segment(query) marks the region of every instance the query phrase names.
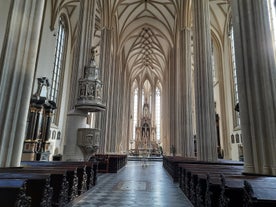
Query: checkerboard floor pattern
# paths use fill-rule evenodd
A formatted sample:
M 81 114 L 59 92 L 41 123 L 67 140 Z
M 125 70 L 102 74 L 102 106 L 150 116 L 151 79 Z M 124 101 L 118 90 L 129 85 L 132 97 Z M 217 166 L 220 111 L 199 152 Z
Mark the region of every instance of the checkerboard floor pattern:
M 96 186 L 73 201 L 69 206 L 72 207 L 140 207 L 193 207 L 190 202 L 185 196 L 176 183 L 175 184 L 162 166 L 162 162 L 155 162 L 151 161 L 144 164 L 138 161 L 129 161 L 125 168 L 122 169 L 119 173 L 111 174 L 104 174 L 100 175 Z

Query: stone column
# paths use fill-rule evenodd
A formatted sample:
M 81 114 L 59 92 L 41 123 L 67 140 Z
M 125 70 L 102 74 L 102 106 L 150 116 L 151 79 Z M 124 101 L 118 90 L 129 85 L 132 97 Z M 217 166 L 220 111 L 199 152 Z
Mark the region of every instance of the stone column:
M 100 149 L 103 148 L 100 152 L 104 153 L 110 149 L 110 137 L 107 137 L 107 133 L 109 128 L 109 122 L 107 122 L 108 118 L 111 108 L 109 107 L 111 103 L 110 102 L 110 97 L 112 96 L 110 88 L 111 78 L 111 73 L 110 75 L 112 61 L 111 63 L 111 48 L 112 30 L 106 27 L 104 27 L 101 32 L 101 43 L 100 48 L 101 46 L 100 63 L 100 67 L 102 71 L 103 89 L 103 102 L 106 103 L 107 108 L 105 112 L 101 112 L 98 125 L 101 130 Z
M 163 87 L 161 93 L 161 104 L 162 102 L 161 109 L 162 113 L 161 114 L 161 140 L 164 154 L 169 155 L 170 153 L 170 140 L 169 142 L 170 134 L 170 128 L 166 126 L 170 126 L 170 106 L 169 83 L 169 70 L 166 70 L 165 73 L 163 83 Z
M 176 77 L 177 75 L 175 65 L 175 50 L 173 49 L 170 50 L 169 64 L 169 68 L 170 68 L 169 72 L 169 76 L 168 80 L 169 84 L 168 96 L 169 102 L 169 126 L 169 136 L 170 134 L 169 143 L 170 150 L 173 145 L 174 147 L 177 145 L 176 140 L 176 129 L 177 131 L 176 122 L 177 124 L 176 119 Z
M 132 140 L 132 134 L 130 134 L 129 128 L 124 126 L 128 126 L 129 122 L 129 111 L 131 110 L 130 107 L 132 107 L 128 104 L 124 104 L 124 106 L 125 107 L 121 108 L 122 113 L 121 122 L 119 126 L 119 129 L 123 129 L 121 131 L 122 142 L 126 147 L 126 149 L 129 149 L 129 142 L 131 138 Z M 121 99 L 122 103 L 130 103 L 132 98 L 129 88 L 131 88 L 132 84 L 128 81 L 129 76 L 127 68 L 123 68 L 122 66 L 122 83 L 121 87 L 122 93 L 122 97 Z M 133 146 L 135 149 L 135 143 L 134 141 Z
M 237 73 L 239 96 L 239 103 L 244 149 L 244 172 L 249 173 L 276 175 L 276 160 L 275 151 L 276 141 L 275 137 L 276 133 L 276 93 L 275 78 L 275 70 L 276 66 L 274 57 L 272 36 L 269 25 L 268 9 L 267 1 L 257 0 L 246 0 L 240 1 L 236 0 L 232 0 L 234 35 Z
M 119 94 L 116 96 L 116 113 L 117 113 L 114 118 L 115 122 L 113 127 L 111 128 L 116 128 L 115 134 L 116 138 L 116 152 L 123 152 L 121 151 L 127 152 L 129 140 L 130 137 L 123 137 L 126 139 L 123 139 L 122 133 L 124 126 L 128 126 L 122 124 L 124 119 L 123 108 L 126 106 L 122 106 L 122 103 L 131 103 L 129 102 L 124 102 L 122 101 L 124 97 L 123 95 L 124 91 L 123 87 L 124 87 L 123 73 L 122 64 L 122 59 L 118 55 L 116 59 L 116 64 L 118 68 L 116 69 L 115 88 L 114 94 Z M 129 115 L 127 118 L 129 124 L 129 117 L 130 119 Z
M 24 139 L 32 87 L 38 52 L 45 5 L 45 0 L 14 0 L 10 8 L 10 12 L 7 25 L 8 29 L 6 33 L 1 55 L 0 64 L 1 71 L 0 88 L 1 91 L 0 96 L 0 144 L 0 167 L 4 167 L 19 166 L 20 164 Z
M 82 76 L 85 65 L 89 63 L 91 56 L 92 39 L 94 34 L 95 14 L 95 1 L 87 0 L 84 0 L 80 1 L 79 26 L 78 32 L 77 34 L 77 38 L 74 50 L 74 60 L 72 61 L 74 77 L 72 79 L 71 90 L 71 94 L 70 94 L 72 102 L 70 104 L 70 108 L 73 109 L 76 103 L 77 98 L 78 94 L 77 88 L 79 78 Z
M 110 145 L 109 152 L 117 153 L 120 151 L 119 147 L 120 143 L 117 142 L 117 138 L 116 133 L 118 129 L 117 127 L 117 123 L 116 119 L 117 119 L 119 115 L 117 111 L 119 107 L 121 107 L 119 96 L 119 92 L 121 92 L 118 90 L 119 82 L 119 57 L 117 56 L 118 57 L 113 59 L 114 66 L 109 74 L 111 77 L 110 89 L 112 95 L 108 98 L 110 98 L 110 113 L 108 119 L 109 123 L 109 127 L 107 135 L 111 140 L 110 141 Z M 118 95 L 114 95 L 114 94 L 116 94 Z M 117 145 L 117 150 L 116 148 Z
M 66 134 L 66 139 L 64 143 L 64 149 L 63 160 L 67 161 L 77 161 L 84 160 L 84 156 L 82 152 L 80 147 L 77 144 L 78 129 L 81 128 L 87 128 L 86 119 L 87 113 L 80 110 L 75 110 L 68 113 L 67 123 Z
M 179 135 L 178 140 L 179 138 L 181 144 L 180 148 L 181 152 L 181 156 L 190 157 L 194 156 L 194 147 L 192 121 L 192 96 L 191 77 L 192 79 L 191 70 L 191 29 L 187 27 L 181 28 L 179 40 L 180 44 L 179 72 L 178 79 L 177 83 L 181 86 L 177 89 L 179 89 L 179 103 L 176 105 L 179 109 L 178 113 L 179 119 L 179 126 L 178 124 Z
M 214 97 L 213 93 L 212 70 L 211 53 L 212 55 L 211 46 L 210 24 L 209 13 L 209 0 L 193 0 L 194 8 L 194 40 L 195 62 L 195 88 L 196 122 L 196 134 L 198 157 L 199 160 L 209 161 L 213 161 L 217 160 L 217 136 L 216 131 L 215 112 Z
M 95 12 L 95 1 L 86 0 L 82 0 L 80 3 L 79 26 L 79 29 L 76 42 L 77 41 L 75 50 L 76 50 L 73 63 L 73 72 L 75 76 L 72 83 L 72 88 L 70 96 L 75 101 L 71 104 L 75 105 L 77 101 L 78 91 L 78 81 L 82 74 L 84 69 L 85 65 L 88 65 L 90 58 L 92 42 L 92 37 L 94 24 Z M 84 160 L 83 154 L 81 150 L 77 145 L 77 134 L 78 128 L 86 128 L 86 120 L 87 112 L 82 111 L 73 109 L 68 113 L 67 122 L 67 128 L 66 132 L 64 149 L 63 154 L 64 152 L 63 160 Z

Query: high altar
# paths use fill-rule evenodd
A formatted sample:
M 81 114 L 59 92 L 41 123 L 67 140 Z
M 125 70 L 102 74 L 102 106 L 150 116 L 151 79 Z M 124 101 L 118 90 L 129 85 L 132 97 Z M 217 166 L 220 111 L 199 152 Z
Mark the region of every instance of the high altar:
M 142 117 L 140 121 L 140 125 L 136 127 L 136 134 L 135 147 L 135 151 L 139 153 L 139 155 L 147 154 L 148 155 L 160 155 L 159 150 L 158 144 L 156 138 L 156 126 L 153 125 L 151 117 L 152 116 L 150 112 L 149 104 L 145 101 L 143 108 L 143 113 Z

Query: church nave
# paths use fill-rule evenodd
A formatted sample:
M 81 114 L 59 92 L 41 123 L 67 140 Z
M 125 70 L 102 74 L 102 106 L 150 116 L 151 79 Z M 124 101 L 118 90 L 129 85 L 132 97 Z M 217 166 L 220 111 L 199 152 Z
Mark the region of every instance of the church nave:
M 122 207 L 126 206 L 131 207 L 141 206 L 146 207 L 146 206 L 155 207 L 167 206 L 174 207 L 188 207 L 192 205 L 180 189 L 176 183 L 174 183 L 163 167 L 161 162 L 148 161 L 146 164 L 140 161 L 129 161 L 126 166 L 119 173 L 109 174 L 103 174 L 98 177 L 98 182 L 95 187 L 78 198 L 69 206 L 74 207 L 98 207 L 102 206 L 109 207 Z

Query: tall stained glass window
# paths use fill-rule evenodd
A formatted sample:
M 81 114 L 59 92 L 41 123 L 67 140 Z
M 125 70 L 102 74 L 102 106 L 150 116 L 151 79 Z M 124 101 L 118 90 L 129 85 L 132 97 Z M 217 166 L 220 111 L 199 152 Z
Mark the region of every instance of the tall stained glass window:
M 161 132 L 161 106 L 160 108 L 161 102 L 161 93 L 159 88 L 156 88 L 156 99 L 155 114 L 156 118 L 155 116 L 156 126 L 156 136 L 157 140 L 160 140 Z
M 58 32 L 57 33 L 56 48 L 55 55 L 53 72 L 52 76 L 50 96 L 49 98 L 54 101 L 58 106 L 59 104 L 59 97 L 61 97 L 60 91 L 61 91 L 62 72 L 64 65 L 64 60 L 65 54 L 64 56 L 66 37 L 65 26 L 64 22 L 61 17 L 59 20 Z M 58 109 L 54 111 L 54 113 L 53 122 L 57 123 L 57 113 L 56 115 Z
M 134 91 L 134 101 L 133 116 L 133 141 L 135 138 L 135 132 L 136 134 L 135 130 L 137 125 L 138 113 L 138 89 L 137 87 Z
M 231 26 L 230 30 L 231 48 L 232 62 L 232 66 L 233 84 L 233 95 L 234 107 L 232 108 L 235 108 L 239 102 L 238 93 L 237 74 L 236 67 L 235 57 L 235 53 L 234 38 L 233 26 Z M 239 112 L 235 111 L 234 112 L 234 127 L 236 127 L 240 126 L 240 119 Z

